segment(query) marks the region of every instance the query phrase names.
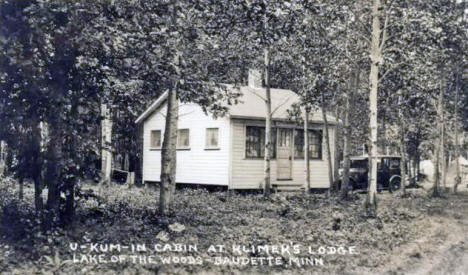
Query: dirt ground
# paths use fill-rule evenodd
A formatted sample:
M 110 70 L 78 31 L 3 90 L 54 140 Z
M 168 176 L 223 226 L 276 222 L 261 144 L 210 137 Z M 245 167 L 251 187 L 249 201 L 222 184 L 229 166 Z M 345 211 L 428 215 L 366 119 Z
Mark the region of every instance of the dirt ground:
M 442 205 L 438 205 L 442 211 L 436 215 L 431 215 L 427 218 L 420 221 L 419 227 L 421 231 L 418 238 L 400 247 L 393 253 L 395 256 L 389 263 L 381 268 L 378 273 L 399 274 L 468 274 L 468 184 L 465 182 L 458 187 L 459 195 L 446 195 L 446 201 L 439 201 Z M 449 176 L 445 187 L 453 191 L 453 176 Z M 428 192 L 433 183 L 429 181 L 424 181 L 421 186 Z
M 350 201 L 340 202 L 326 194 L 276 193 L 266 200 L 261 194 L 231 194 L 227 192 L 209 192 L 199 189 L 177 190 L 170 215 L 162 218 L 157 212 L 158 190 L 114 186 L 102 188 L 90 185 L 81 186 L 82 191 L 93 196 L 78 198 L 76 220 L 72 226 L 54 231 L 46 235 L 41 232 L 32 204 L 33 191 L 31 186 L 25 187 L 25 201 L 17 200 L 17 186 L 14 181 L 3 181 L 0 187 L 0 206 L 1 212 L 0 273 L 5 274 L 165 274 L 270 274 L 468 274 L 468 190 L 465 184 L 457 195 L 447 193 L 441 198 L 430 198 L 427 193 L 430 183 L 425 184 L 423 189 L 410 189 L 408 197 L 403 197 L 398 193 L 383 192 L 379 194 L 378 218 L 367 217 L 363 211 L 362 204 L 365 194 L 354 194 Z M 93 244 L 117 244 L 128 245 L 145 244 L 149 247 L 155 244 L 166 245 L 183 244 L 196 246 L 198 251 L 141 251 L 133 254 L 143 257 L 154 254 L 169 259 L 184 259 L 190 262 L 178 263 L 125 261 L 118 263 L 109 262 L 110 257 L 132 254 L 127 252 L 99 252 L 108 262 L 80 261 L 80 256 L 97 254 L 79 248 Z M 274 245 L 299 246 L 298 251 L 290 253 L 270 251 L 236 251 L 235 247 L 243 245 L 248 248 Z M 228 263 L 226 259 L 240 258 L 257 259 L 273 255 L 281 261 L 280 265 Z M 210 245 L 221 245 L 227 248 L 223 251 L 209 251 Z M 355 253 L 338 253 L 332 249 L 341 248 L 347 252 L 352 248 Z M 215 259 L 226 260 L 222 264 Z

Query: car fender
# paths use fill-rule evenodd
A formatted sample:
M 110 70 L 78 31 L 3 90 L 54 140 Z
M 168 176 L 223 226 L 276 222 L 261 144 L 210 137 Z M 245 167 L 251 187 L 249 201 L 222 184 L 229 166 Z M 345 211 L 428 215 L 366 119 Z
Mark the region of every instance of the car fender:
M 389 183 L 391 183 L 394 179 L 399 178 L 401 183 L 401 176 L 397 175 L 393 175 L 389 180 Z

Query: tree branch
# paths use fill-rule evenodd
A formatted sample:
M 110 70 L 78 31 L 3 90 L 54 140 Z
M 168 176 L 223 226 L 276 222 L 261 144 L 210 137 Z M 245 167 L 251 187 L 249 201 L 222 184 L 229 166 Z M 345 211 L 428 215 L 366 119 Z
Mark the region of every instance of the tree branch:
M 349 9 L 353 14 L 358 23 L 360 23 L 360 24 L 363 28 L 364 30 L 368 32 L 369 35 L 373 34 L 372 33 L 370 29 L 361 21 L 353 9 Z
M 266 101 L 266 98 L 263 97 L 255 91 L 253 90 L 252 89 L 252 93 L 264 101 Z
M 402 64 L 404 64 L 404 62 L 399 62 L 401 63 L 398 63 L 392 66 L 388 69 L 385 72 L 379 79 L 378 81 L 381 82 L 388 74 L 390 72 Z
M 279 108 L 287 103 L 291 98 L 291 96 L 287 98 L 283 101 L 283 102 L 273 109 L 271 113 L 273 115 Z
M 319 31 L 324 40 L 331 45 L 342 55 L 346 58 L 352 63 L 357 66 L 358 65 L 357 62 L 354 61 L 352 57 L 348 56 L 347 53 L 346 53 L 342 50 L 326 37 L 325 30 L 321 27 L 323 26 L 319 26 Z
M 382 52 L 383 49 L 387 38 L 387 32 L 389 17 L 387 13 L 386 15 L 383 29 L 383 33 L 381 43 L 379 47 L 380 48 L 380 52 Z

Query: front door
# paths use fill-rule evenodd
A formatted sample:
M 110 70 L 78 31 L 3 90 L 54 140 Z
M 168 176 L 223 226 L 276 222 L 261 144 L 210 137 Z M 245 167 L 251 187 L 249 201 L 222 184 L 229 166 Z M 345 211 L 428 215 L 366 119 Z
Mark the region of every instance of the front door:
M 282 129 L 278 129 L 277 156 L 277 180 L 292 180 L 292 129 Z

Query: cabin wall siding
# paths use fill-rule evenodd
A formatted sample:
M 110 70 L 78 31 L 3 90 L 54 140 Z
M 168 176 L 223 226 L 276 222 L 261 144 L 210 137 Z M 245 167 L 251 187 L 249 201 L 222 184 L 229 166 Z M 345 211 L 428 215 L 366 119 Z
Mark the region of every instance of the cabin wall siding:
M 245 159 L 245 140 L 246 136 L 245 129 L 246 125 L 265 125 L 264 122 L 234 119 L 231 124 L 233 134 L 232 147 L 231 188 L 236 189 L 251 189 L 262 188 L 264 165 L 263 159 Z M 322 144 L 322 160 L 310 159 L 310 168 L 311 188 L 329 188 L 328 173 L 328 164 L 326 150 L 325 135 L 323 135 Z M 295 184 L 303 184 L 305 180 L 305 162 L 301 159 L 293 160 L 292 167 L 292 181 L 277 180 L 276 159 L 271 160 L 271 183 L 284 185 L 288 183 Z M 329 126 L 330 138 L 330 146 L 333 166 L 334 152 L 334 140 L 335 126 Z M 315 124 L 309 128 L 324 130 L 323 125 Z M 291 127 L 292 125 L 283 124 L 284 127 Z M 276 126 L 281 128 L 281 123 Z
M 229 119 L 225 117 L 216 119 L 206 115 L 198 105 L 194 104 L 181 104 L 179 107 L 179 114 L 178 129 L 189 129 L 190 143 L 190 150 L 177 150 L 177 159 L 176 182 L 181 183 L 205 184 L 214 185 L 229 185 L 229 160 L 230 138 L 231 136 Z M 150 181 L 159 182 L 161 170 L 161 150 L 156 150 L 150 149 L 150 136 L 151 130 L 161 130 L 161 138 L 164 134 L 166 109 L 166 104 L 164 104 L 144 121 L 143 132 L 143 181 Z M 219 150 L 205 150 L 206 139 L 206 128 L 219 128 Z

